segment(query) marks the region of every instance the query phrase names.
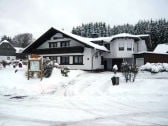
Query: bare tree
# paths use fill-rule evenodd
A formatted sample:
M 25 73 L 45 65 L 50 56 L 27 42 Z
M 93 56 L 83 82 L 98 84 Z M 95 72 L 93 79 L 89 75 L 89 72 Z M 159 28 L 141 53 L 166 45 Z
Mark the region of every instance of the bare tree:
M 27 46 L 33 41 L 33 37 L 32 34 L 28 33 L 22 33 L 24 34 L 19 34 L 15 36 L 14 35 L 13 41 L 15 41 L 19 47 L 25 48 Z

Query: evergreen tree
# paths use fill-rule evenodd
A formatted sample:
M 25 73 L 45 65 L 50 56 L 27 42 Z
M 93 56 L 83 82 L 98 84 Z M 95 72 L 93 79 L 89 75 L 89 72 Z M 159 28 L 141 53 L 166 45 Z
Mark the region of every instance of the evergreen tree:
M 142 20 L 138 21 L 135 25 L 128 24 L 120 25 L 114 25 L 111 29 L 110 25 L 106 25 L 106 23 L 104 22 L 97 22 L 93 23 L 91 22 L 87 24 L 82 24 L 81 26 L 73 27 L 72 32 L 74 34 L 85 37 L 105 37 L 121 33 L 128 33 L 137 35 L 142 34 L 150 34 L 151 41 L 152 45 L 152 49 L 154 49 L 158 44 L 163 43 L 168 43 L 168 21 L 164 19 L 154 20 L 150 19 L 152 20 Z

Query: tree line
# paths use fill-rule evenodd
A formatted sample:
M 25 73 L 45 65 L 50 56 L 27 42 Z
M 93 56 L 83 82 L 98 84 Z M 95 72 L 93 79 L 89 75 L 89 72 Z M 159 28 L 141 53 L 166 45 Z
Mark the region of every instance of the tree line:
M 116 25 L 115 25 L 112 27 L 104 22 L 98 22 L 92 23 L 92 22 L 85 24 L 83 24 L 79 26 L 73 27 L 72 32 L 74 34 L 85 37 L 90 37 L 88 38 L 95 37 L 106 37 L 121 33 L 128 33 L 137 35 L 140 34 L 150 34 L 152 49 L 154 49 L 158 44 L 167 43 L 168 43 L 168 21 L 165 19 L 154 20 L 150 19 L 152 20 L 142 20 L 138 21 L 135 25 L 130 24 Z
M 4 34 L 1 38 L 1 41 L 5 40 L 9 41 L 12 45 L 16 47 L 20 47 L 24 48 L 30 44 L 31 42 L 32 44 L 33 39 L 33 35 L 30 33 L 24 33 L 16 35 L 13 37 L 13 38 L 9 36 L 5 35 Z

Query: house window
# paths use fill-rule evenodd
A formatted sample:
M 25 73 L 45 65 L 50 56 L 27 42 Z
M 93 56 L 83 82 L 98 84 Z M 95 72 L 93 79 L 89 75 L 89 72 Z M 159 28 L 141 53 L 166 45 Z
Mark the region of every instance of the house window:
M 127 45 L 127 51 L 131 51 L 132 49 L 132 43 L 128 42 Z
M 119 51 L 123 51 L 124 49 L 124 42 L 120 42 L 119 45 Z
M 61 47 L 69 47 L 70 45 L 70 41 L 65 41 L 61 42 Z
M 68 65 L 69 63 L 69 56 L 62 56 L 60 57 L 61 61 L 60 63 L 63 65 Z
M 83 56 L 73 56 L 73 64 L 83 64 Z
M 57 46 L 57 42 L 50 42 L 49 44 L 49 48 L 56 48 Z

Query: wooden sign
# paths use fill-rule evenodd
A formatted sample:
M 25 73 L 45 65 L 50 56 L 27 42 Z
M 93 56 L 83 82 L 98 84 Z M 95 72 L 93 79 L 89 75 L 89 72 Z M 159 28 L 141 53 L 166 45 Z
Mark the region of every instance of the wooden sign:
M 42 76 L 43 72 L 42 62 L 42 58 L 38 58 L 40 57 L 36 58 L 29 58 L 28 63 L 28 72 L 27 70 L 28 74 L 28 81 L 30 77 L 31 76 L 35 73 L 39 73 L 38 74 L 42 81 L 43 74 Z
M 28 70 L 33 71 L 40 71 L 40 61 L 38 60 L 32 60 L 28 61 L 30 62 L 30 69 Z

